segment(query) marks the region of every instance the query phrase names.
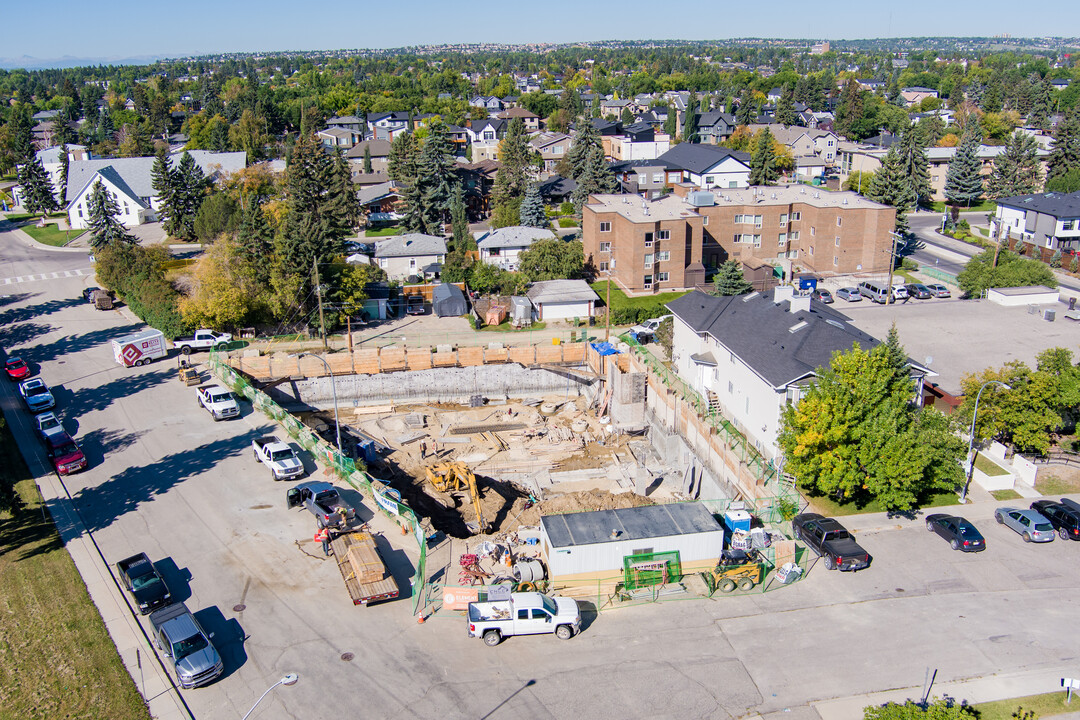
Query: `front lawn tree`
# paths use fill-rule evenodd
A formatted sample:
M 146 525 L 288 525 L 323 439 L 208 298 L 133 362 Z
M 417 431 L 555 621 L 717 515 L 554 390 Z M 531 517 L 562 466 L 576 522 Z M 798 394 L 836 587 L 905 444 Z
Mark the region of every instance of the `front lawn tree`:
M 714 294 L 721 296 L 741 295 L 749 292 L 753 288 L 746 280 L 740 262 L 736 260 L 726 260 L 718 269 L 714 277 Z
M 135 240 L 117 218 L 119 214 L 119 207 L 114 196 L 98 179 L 92 188 L 89 200 L 89 214 L 88 223 L 91 235 L 90 246 L 96 250 L 115 244 L 136 244 Z
M 35 156 L 31 156 L 31 159 L 24 163 L 18 170 L 18 181 L 22 187 L 23 193 L 23 207 L 32 214 L 40 214 L 43 222 L 49 212 L 57 210 L 58 206 L 49 177 L 39 159 Z
M 981 297 L 988 288 L 1019 287 L 1034 285 L 1045 285 L 1052 288 L 1057 287 L 1057 279 L 1047 265 L 1039 260 L 1023 257 L 1016 253 L 1001 248 L 1001 251 L 987 250 L 972 258 L 957 276 L 957 281 L 961 290 L 969 297 Z
M 785 456 L 785 471 L 795 477 L 800 487 L 845 502 L 865 503 L 875 498 L 887 509 L 907 511 L 932 492 L 952 490 L 964 481 L 961 462 L 967 446 L 951 432 L 949 419 L 935 409 L 916 407 L 913 402 L 915 388 L 894 331 L 890 332 L 891 340 L 866 351 L 856 345 L 846 353 L 835 353 L 828 368 L 819 368 L 817 381 L 796 405 L 789 405 L 782 414 L 778 444 Z
M 767 126 L 757 136 L 755 140 L 755 147 L 751 159 L 749 181 L 750 185 L 771 185 L 776 182 L 780 174 L 777 165 L 777 155 L 774 142 L 774 138 Z
M 1041 183 L 1041 167 L 1037 154 L 1038 146 L 1033 137 L 1018 130 L 1008 139 L 1004 151 L 994 161 L 992 173 L 987 183 L 987 196 L 994 199 L 1036 193 Z
M 976 122 L 970 122 L 966 130 L 954 156 L 948 167 L 944 189 L 945 198 L 952 205 L 969 207 L 979 201 L 984 193 L 981 173 L 981 163 L 977 154 L 981 139 Z
M 583 244 L 579 240 L 565 241 L 555 238 L 534 241 L 519 257 L 518 272 L 534 282 L 557 279 L 580 279 L 584 264 Z

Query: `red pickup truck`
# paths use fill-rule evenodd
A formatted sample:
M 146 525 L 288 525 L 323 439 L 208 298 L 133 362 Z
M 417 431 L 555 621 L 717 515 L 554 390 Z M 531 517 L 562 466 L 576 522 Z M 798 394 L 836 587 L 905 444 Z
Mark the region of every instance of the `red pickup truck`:
M 46 453 L 50 459 L 57 473 L 61 475 L 68 475 L 85 469 L 88 464 L 86 457 L 72 438 L 65 432 L 55 432 L 44 436 L 43 440 L 46 448 Z

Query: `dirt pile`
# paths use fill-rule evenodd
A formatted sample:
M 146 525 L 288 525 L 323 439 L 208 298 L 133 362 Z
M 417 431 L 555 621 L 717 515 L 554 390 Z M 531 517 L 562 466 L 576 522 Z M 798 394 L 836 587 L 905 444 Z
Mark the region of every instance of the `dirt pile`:
M 542 515 L 617 509 L 643 506 L 655 504 L 652 500 L 629 492 L 617 494 L 595 489 L 594 490 L 580 491 L 552 496 L 522 512 L 518 518 L 515 526 L 534 526 L 539 524 Z

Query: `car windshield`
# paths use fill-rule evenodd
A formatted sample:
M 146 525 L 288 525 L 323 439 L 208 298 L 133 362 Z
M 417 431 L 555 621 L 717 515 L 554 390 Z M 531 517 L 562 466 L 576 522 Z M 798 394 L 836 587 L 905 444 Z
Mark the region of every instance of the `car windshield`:
M 974 526 L 962 522 L 958 527 L 958 533 L 961 537 L 968 538 L 976 538 L 981 536 Z
M 175 660 L 179 661 L 186 657 L 207 647 L 207 639 L 200 634 L 196 634 L 173 644 L 173 652 Z
M 290 459 L 292 456 L 292 450 L 279 450 L 271 453 L 271 461 L 281 461 Z
M 216 403 L 222 402 L 226 402 L 230 399 L 230 395 L 227 393 L 216 393 L 211 395 L 211 402 Z
M 542 596 L 542 604 L 544 608 L 550 615 L 554 616 L 558 614 L 557 607 L 554 601 L 550 598 L 546 596 Z
M 161 582 L 157 575 L 149 574 L 144 576 L 136 577 L 132 581 L 133 590 L 140 591 L 151 587 Z
M 62 457 L 75 454 L 79 452 L 78 448 L 74 443 L 70 442 L 58 447 L 55 451 L 56 457 Z
M 1036 522 L 1035 527 L 1036 531 L 1045 532 L 1052 532 L 1053 529 L 1051 523 L 1041 522 Z
M 27 366 L 23 360 L 12 360 L 8 361 L 7 365 L 9 369 L 21 369 Z
M 35 385 L 27 388 L 26 392 L 27 396 L 34 396 L 46 394 L 48 392 L 47 388 L 41 385 Z

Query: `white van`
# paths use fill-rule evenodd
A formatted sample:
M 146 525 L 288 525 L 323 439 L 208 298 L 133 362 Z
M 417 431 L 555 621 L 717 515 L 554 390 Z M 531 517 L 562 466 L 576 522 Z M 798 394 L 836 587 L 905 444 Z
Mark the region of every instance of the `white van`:
M 874 281 L 865 281 L 860 283 L 858 287 L 860 295 L 865 297 L 874 302 L 885 304 L 892 301 L 888 298 L 890 294 L 887 284 Z

